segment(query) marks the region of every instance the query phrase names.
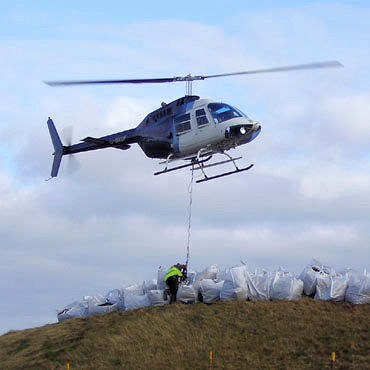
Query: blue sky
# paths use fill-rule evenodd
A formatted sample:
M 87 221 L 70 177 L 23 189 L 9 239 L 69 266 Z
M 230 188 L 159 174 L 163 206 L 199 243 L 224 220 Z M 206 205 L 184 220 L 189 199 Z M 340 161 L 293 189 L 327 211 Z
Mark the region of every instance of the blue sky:
M 119 24 L 138 21 L 142 22 L 155 20 L 172 19 L 179 19 L 203 23 L 211 25 L 216 24 L 223 26 L 228 26 L 239 13 L 257 12 L 288 7 L 296 8 L 313 2 L 280 1 L 277 7 L 276 1 L 262 1 L 257 3 L 253 1 L 234 1 L 231 10 L 229 1 L 215 1 L 189 2 L 185 3 L 169 1 L 163 1 L 159 4 L 154 4 L 150 1 L 129 2 L 113 1 L 106 3 L 99 1 L 63 1 L 52 5 L 47 1 L 20 1 L 16 4 L 4 1 L 0 7 L 2 15 L 2 24 L 6 37 L 15 38 L 24 36 L 25 27 L 28 31 L 28 37 L 32 38 L 45 37 L 64 37 L 57 32 L 61 29 L 68 35 L 71 31 L 65 26 L 72 25 L 72 30 L 76 27 L 76 23 L 97 25 L 98 24 Z M 357 2 L 358 6 L 367 2 Z M 352 4 L 348 1 L 343 3 Z
M 120 25 L 132 22 L 144 22 L 171 19 L 185 20 L 224 27 L 226 32 L 232 32 L 236 30 L 235 20 L 244 15 L 270 13 L 276 11 L 295 10 L 314 11 L 318 18 L 325 17 L 325 23 L 329 25 L 342 25 L 341 14 L 333 13 L 328 17 L 327 12 L 331 10 L 343 9 L 354 13 L 362 9 L 369 9 L 367 1 L 287 1 L 247 1 L 237 0 L 232 2 L 232 9 L 229 2 L 224 0 L 180 3 L 171 1 L 163 1 L 159 4 L 154 4 L 150 1 L 127 2 L 113 1 L 106 3 L 99 1 L 68 1 L 58 2 L 51 5 L 49 1 L 19 1 L 15 4 L 11 2 L 4 2 L 0 5 L 2 38 L 11 39 L 23 38 L 34 39 L 50 37 L 60 39 L 74 32 L 78 24 L 82 26 L 87 25 Z M 353 26 L 352 19 L 348 16 L 347 21 L 349 25 Z M 84 38 L 84 34 L 74 34 L 78 38 Z M 346 32 L 352 32 L 350 27 Z M 365 14 L 357 13 L 360 17 Z M 102 33 L 101 38 L 107 37 Z
M 246 260 L 251 269 L 257 267 L 275 269 L 282 266 L 298 274 L 312 257 L 335 267 L 369 268 L 370 144 L 370 75 L 369 70 L 370 8 L 366 1 L 299 2 L 295 1 L 235 2 L 215 1 L 181 3 L 165 1 L 159 5 L 152 2 L 59 2 L 57 6 L 45 2 L 0 3 L 0 140 L 0 293 L 9 298 L 0 302 L 0 332 L 56 322 L 55 310 L 86 295 L 102 293 L 117 287 L 155 277 L 158 265 L 167 266 L 185 257 L 189 173 L 185 171 L 161 177 L 152 177 L 160 168 L 157 161 L 146 158 L 137 145 L 125 152 L 108 150 L 76 155 L 82 167 L 76 173 L 68 174 L 65 159 L 57 180 L 45 182 L 50 173 L 53 151 L 46 125 L 47 117 L 51 116 L 62 135 L 64 127 L 73 126 L 73 142 L 87 136 L 98 136 L 134 127 L 163 101 L 171 101 L 184 94 L 186 88 L 181 84 L 154 86 L 105 86 L 52 89 L 41 81 L 63 79 L 160 77 L 220 73 L 338 59 L 345 66 L 341 69 L 297 72 L 211 80 L 193 84 L 193 91 L 202 97 L 231 103 L 262 123 L 262 134 L 253 142 L 230 153 L 243 156 L 244 164 L 255 163 L 253 169 L 247 173 L 195 186 L 191 247 L 191 268 L 200 270 L 213 263 L 225 268 Z

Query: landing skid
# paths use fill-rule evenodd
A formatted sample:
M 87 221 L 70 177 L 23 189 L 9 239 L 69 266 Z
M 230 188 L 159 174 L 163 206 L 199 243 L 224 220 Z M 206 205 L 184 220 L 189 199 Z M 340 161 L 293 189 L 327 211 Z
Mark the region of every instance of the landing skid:
M 236 170 L 228 172 L 213 176 L 210 177 L 205 175 L 206 176 L 202 179 L 196 181 L 196 183 L 199 183 L 212 180 L 218 178 L 241 172 L 251 169 L 254 165 L 255 164 L 252 164 L 248 166 L 248 167 L 240 169 L 238 167 Z M 224 163 L 226 162 L 225 160 Z
M 200 169 L 200 167 L 194 168 L 194 170 L 198 170 L 215 166 L 227 163 L 236 161 L 237 160 L 242 159 L 242 157 L 237 157 L 235 158 L 231 158 L 227 160 L 214 163 L 205 165 L 202 165 Z
M 199 165 L 199 166 L 208 161 L 212 158 L 212 155 L 203 160 L 199 160 L 195 158 L 192 159 L 190 163 L 183 165 L 171 168 L 168 169 L 166 165 L 166 167 L 164 170 L 154 173 L 154 175 L 158 175 L 173 171 L 188 167 L 192 166 Z
M 204 164 L 212 158 L 212 154 L 205 159 L 201 160 L 200 157 L 205 149 L 199 151 L 197 157 L 192 158 L 190 163 L 183 165 L 170 168 L 167 167 L 170 158 L 167 158 L 166 165 L 165 169 L 161 171 L 154 173 L 154 175 L 158 175 L 192 166 L 192 170 L 201 170 L 204 178 L 196 181 L 198 183 L 209 181 L 218 178 L 231 175 L 251 169 L 254 165 L 254 163 L 244 168 L 238 168 L 235 162 L 243 157 L 239 157 L 233 158 L 226 153 L 222 152 L 218 153 L 225 155 L 229 159 L 222 161 L 217 162 L 209 164 Z M 231 162 L 235 165 L 235 170 L 227 172 L 212 176 L 207 176 L 204 170 L 208 168 Z
M 229 155 L 223 151 L 219 152 L 219 154 L 221 154 L 225 155 L 228 159 L 226 160 L 207 165 L 200 164 L 200 165 L 196 168 L 201 170 L 204 177 L 205 178 L 196 181 L 196 183 L 199 183 L 209 181 L 218 178 L 231 175 L 237 173 L 242 172 L 248 170 L 253 167 L 253 163 L 247 167 L 239 169 L 235 162 L 243 157 L 238 157 L 234 158 Z M 232 162 L 236 170 L 232 171 L 226 172 L 216 175 L 212 176 L 207 176 L 204 170 L 206 168 L 223 164 L 231 162 Z M 200 153 L 199 151 L 198 155 L 198 157 Z

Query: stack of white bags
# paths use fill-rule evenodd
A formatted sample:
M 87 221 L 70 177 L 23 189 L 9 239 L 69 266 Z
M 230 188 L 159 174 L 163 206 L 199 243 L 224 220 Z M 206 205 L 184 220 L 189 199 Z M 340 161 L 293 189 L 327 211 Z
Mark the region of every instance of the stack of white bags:
M 307 265 L 299 277 L 303 281 L 304 287 L 304 294 L 310 296 L 314 296 L 315 299 L 337 301 L 347 301 L 356 304 L 370 303 L 370 274 L 365 271 L 362 275 L 354 270 L 349 269 L 345 269 L 337 272 L 333 269 L 327 266 L 322 265 L 317 261 L 313 261 L 313 263 Z
M 188 283 L 180 285 L 177 295 L 177 300 L 186 303 L 213 303 L 219 300 L 248 300 L 252 301 L 265 300 L 295 300 L 300 298 L 304 295 L 313 297 L 318 300 L 347 301 L 355 304 L 370 303 L 370 274 L 365 271 L 363 275 L 349 269 L 337 272 L 333 269 L 323 265 L 316 260 L 306 266 L 298 278 L 293 273 L 280 269 L 272 273 L 265 270 L 250 272 L 245 264 L 220 271 L 217 266 L 210 266 L 201 272 L 188 272 Z M 166 286 L 164 279 L 167 270 L 159 267 L 157 278 L 123 288 L 110 291 L 104 296 L 85 296 L 82 301 L 77 301 L 56 312 L 59 322 L 76 317 L 84 318 L 94 315 L 120 310 L 130 310 L 150 306 L 162 306 L 169 303 L 169 298 L 165 292 Z

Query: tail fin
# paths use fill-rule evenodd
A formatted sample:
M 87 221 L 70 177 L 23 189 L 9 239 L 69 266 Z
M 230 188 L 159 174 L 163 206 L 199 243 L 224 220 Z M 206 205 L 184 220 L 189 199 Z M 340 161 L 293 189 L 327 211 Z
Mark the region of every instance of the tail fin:
M 61 161 L 63 154 L 63 145 L 53 122 L 51 118 L 49 116 L 47 123 L 49 131 L 54 148 L 55 152 L 53 153 L 54 157 L 52 168 L 51 175 L 52 178 L 57 176 Z

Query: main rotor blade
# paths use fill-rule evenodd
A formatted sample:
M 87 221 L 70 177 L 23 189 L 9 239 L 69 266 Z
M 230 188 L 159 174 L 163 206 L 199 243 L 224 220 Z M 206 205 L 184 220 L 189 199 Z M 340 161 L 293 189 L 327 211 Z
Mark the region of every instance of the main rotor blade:
M 65 81 L 45 81 L 45 84 L 52 86 L 59 86 L 76 85 L 99 84 L 122 84 L 129 83 L 133 84 L 150 83 L 158 83 L 175 82 L 177 77 L 173 77 L 171 78 L 164 78 L 142 79 L 133 79 L 111 80 L 87 80 Z
M 158 78 L 146 79 L 131 79 L 109 80 L 83 80 L 61 81 L 45 81 L 46 84 L 50 86 L 62 86 L 77 85 L 100 84 L 132 84 L 155 83 L 161 83 L 182 82 L 199 80 L 203 80 L 207 78 L 221 77 L 230 76 L 262 73 L 277 72 L 291 71 L 312 69 L 325 68 L 342 67 L 343 65 L 336 61 L 327 61 L 329 62 L 324 62 L 305 64 L 281 67 L 275 68 L 254 70 L 241 72 L 229 73 L 212 75 L 202 76 L 201 75 L 195 76 L 189 75 L 181 77 Z
M 241 72 L 229 73 L 213 75 L 204 76 L 204 80 L 206 78 L 221 77 L 237 75 L 256 74 L 261 73 L 280 72 L 289 71 L 304 70 L 311 69 L 326 68 L 343 67 L 343 65 L 337 61 L 331 61 L 327 62 L 323 62 L 306 64 L 287 66 L 267 69 L 254 70 Z

